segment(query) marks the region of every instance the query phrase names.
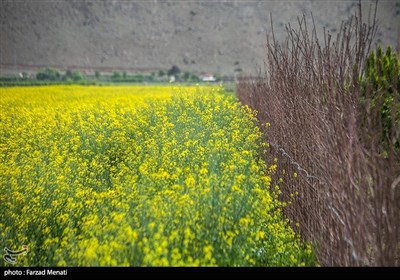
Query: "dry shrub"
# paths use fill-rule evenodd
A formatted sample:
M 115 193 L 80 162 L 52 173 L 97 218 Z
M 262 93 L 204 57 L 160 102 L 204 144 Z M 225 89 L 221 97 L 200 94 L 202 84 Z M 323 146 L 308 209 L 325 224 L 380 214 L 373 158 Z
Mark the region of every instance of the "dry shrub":
M 400 230 L 400 156 L 393 140 L 383 147 L 381 137 L 383 128 L 379 106 L 371 106 L 371 99 L 366 98 L 360 103 L 360 78 L 376 29 L 376 7 L 370 10 L 367 23 L 362 22 L 361 4 L 358 13 L 349 20 L 342 23 L 340 30 L 334 39 L 325 29 L 323 39 L 318 38 L 313 17 L 311 26 L 304 16 L 298 19 L 298 30 L 286 25 L 288 39 L 281 45 L 275 40 L 273 32 L 267 43 L 266 72 L 256 79 L 242 79 L 237 86 L 238 96 L 241 102 L 248 105 L 259 112 L 258 117 L 271 148 L 267 160 L 278 158 L 278 170 L 275 180 L 280 186 L 283 200 L 292 202 L 286 209 L 286 213 L 291 220 L 300 224 L 298 230 L 304 238 L 313 241 L 321 265 L 332 266 L 399 266 Z M 394 96 L 396 104 L 400 103 L 398 83 L 392 86 L 398 89 Z M 380 92 L 373 91 L 367 89 L 367 96 L 375 95 L 379 101 Z M 389 139 L 393 139 L 398 128 L 394 122 Z M 292 199 L 291 194 L 300 193 Z M 284 178 L 280 183 L 278 177 Z

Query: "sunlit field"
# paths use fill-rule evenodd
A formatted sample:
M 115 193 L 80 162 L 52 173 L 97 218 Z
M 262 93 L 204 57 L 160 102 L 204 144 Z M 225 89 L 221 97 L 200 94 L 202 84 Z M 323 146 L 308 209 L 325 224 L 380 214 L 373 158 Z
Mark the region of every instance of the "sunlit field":
M 25 244 L 29 249 L 28 253 L 17 257 L 19 266 L 286 266 L 315 265 L 315 259 L 309 245 L 302 243 L 282 214 L 283 203 L 278 201 L 279 187 L 270 180 L 276 166 L 267 166 L 262 159 L 264 147 L 253 111 L 238 104 L 236 97 L 225 93 L 221 87 L 121 86 L 117 87 L 79 86 L 47 86 L 49 87 L 0 88 L 0 248 L 18 249 Z M 0 266 L 10 266 L 1 257 Z

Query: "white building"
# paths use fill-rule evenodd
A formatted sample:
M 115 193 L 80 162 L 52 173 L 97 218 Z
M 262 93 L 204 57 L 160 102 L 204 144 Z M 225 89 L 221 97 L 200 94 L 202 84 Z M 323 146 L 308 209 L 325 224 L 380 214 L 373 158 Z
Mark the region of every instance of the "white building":
M 200 74 L 200 79 L 204 82 L 215 82 L 216 80 L 216 79 L 212 74 L 206 73 L 201 75 Z

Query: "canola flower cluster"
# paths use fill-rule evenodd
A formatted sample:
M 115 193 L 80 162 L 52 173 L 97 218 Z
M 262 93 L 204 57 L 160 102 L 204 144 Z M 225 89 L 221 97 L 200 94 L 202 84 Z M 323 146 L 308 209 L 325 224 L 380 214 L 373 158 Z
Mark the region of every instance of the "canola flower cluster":
M 121 86 L 117 87 L 49 86 L 48 87 L 0 88 L 0 247 L 17 248 L 23 244 L 29 247 L 28 255 L 18 258 L 18 265 L 35 266 L 284 266 L 315 265 L 315 258 L 309 245 L 301 241 L 282 214 L 282 206 L 274 192 L 270 176 L 275 166 L 267 167 L 260 156 L 263 147 L 254 112 L 238 103 L 235 97 L 224 93 L 220 87 Z M 9 265 L 1 258 L 0 265 Z

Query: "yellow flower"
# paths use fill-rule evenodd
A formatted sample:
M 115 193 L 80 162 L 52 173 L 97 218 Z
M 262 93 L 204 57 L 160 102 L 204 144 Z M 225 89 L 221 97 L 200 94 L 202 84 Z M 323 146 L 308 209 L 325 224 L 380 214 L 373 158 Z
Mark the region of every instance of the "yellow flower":
M 185 180 L 185 184 L 190 187 L 194 187 L 195 185 L 195 180 L 193 176 L 191 175 L 189 175 Z
M 238 194 L 242 194 L 243 192 L 237 185 L 233 185 L 232 187 L 232 191 L 238 193 Z
M 208 245 L 204 247 L 203 250 L 205 257 L 206 260 L 212 260 L 213 247 L 212 245 Z
M 240 105 L 234 94 L 225 94 L 221 86 L 190 86 L 180 87 L 143 85 L 131 86 L 63 86 L 0 88 L 1 121 L 0 126 L 0 203 L 2 211 L 0 238 L 7 244 L 27 244 L 30 249 L 29 257 L 17 259 L 21 266 L 174 266 L 217 265 L 226 266 L 249 265 L 262 266 L 313 265 L 311 247 L 306 247 L 282 213 L 283 203 L 278 201 L 279 188 L 269 188 L 280 183 L 271 175 L 278 169 L 278 159 L 269 167 L 259 154 L 268 147 L 269 143 L 262 143 L 262 135 L 253 109 Z M 38 254 L 34 247 L 41 244 L 46 253 Z
M 257 241 L 258 240 L 259 240 L 264 238 L 265 234 L 263 231 L 257 231 L 255 236 Z

